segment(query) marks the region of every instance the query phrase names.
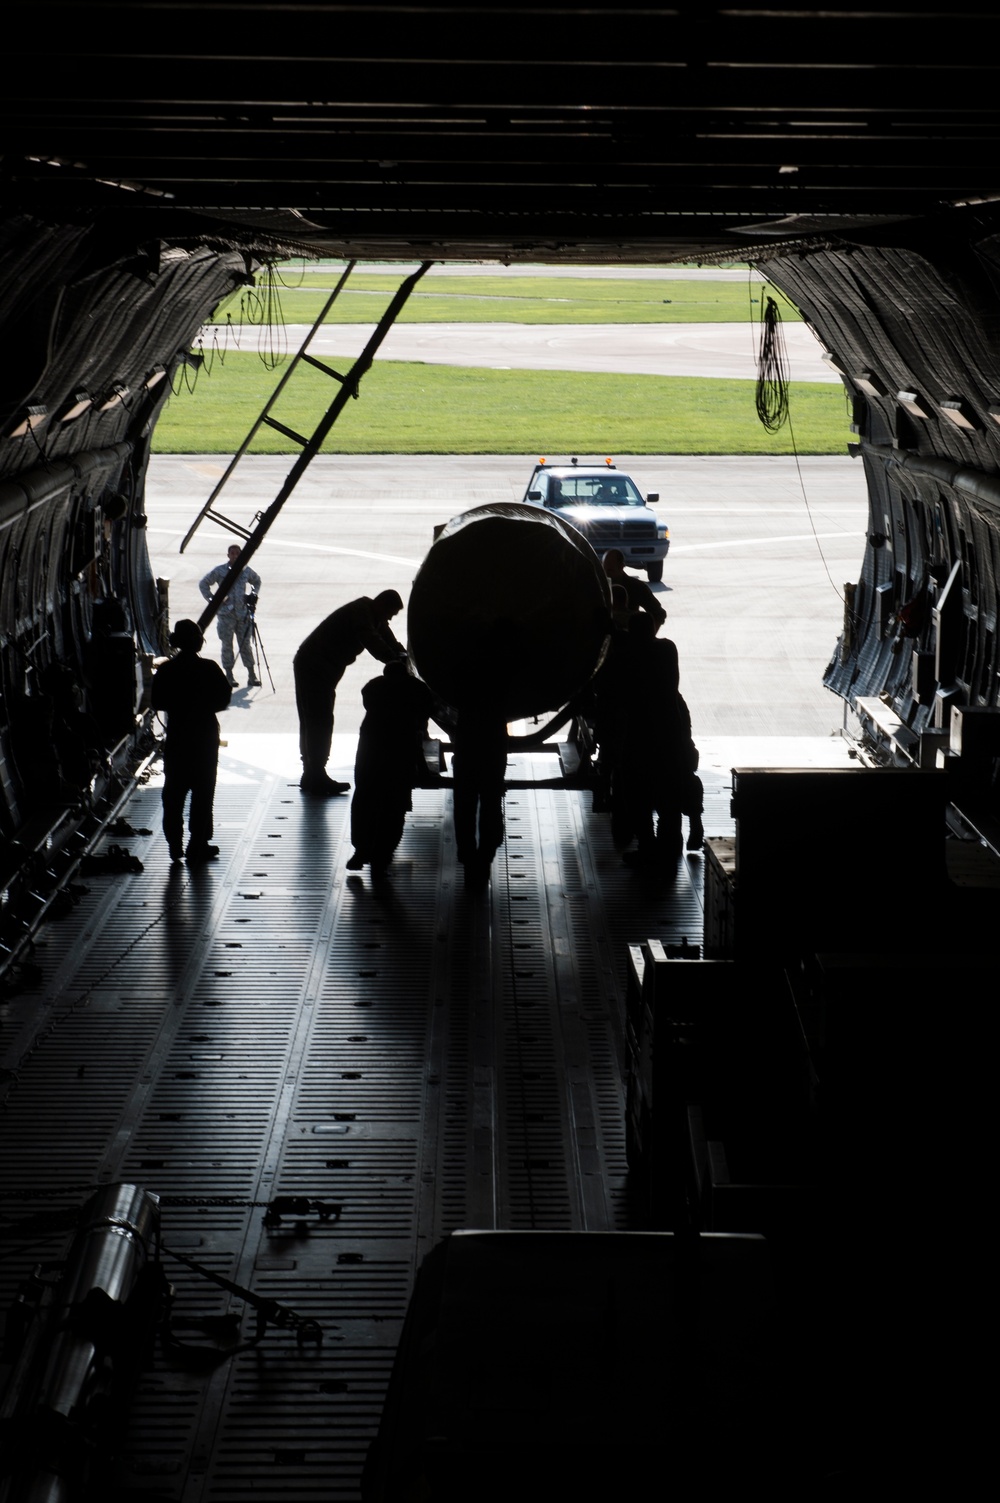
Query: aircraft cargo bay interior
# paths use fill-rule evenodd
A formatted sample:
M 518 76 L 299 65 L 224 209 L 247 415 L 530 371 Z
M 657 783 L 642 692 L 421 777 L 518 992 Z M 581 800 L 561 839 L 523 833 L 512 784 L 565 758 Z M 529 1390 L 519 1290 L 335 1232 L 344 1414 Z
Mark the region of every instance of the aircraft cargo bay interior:
M 1000 239 L 994 11 L 790 7 L 349 4 L 36 1 L 11 7 L 0 136 L 0 1270 L 0 1498 L 5 1503 L 455 1502 L 459 1499 L 965 1496 L 981 1485 L 984 1262 L 1000 849 Z M 678 334 L 677 277 L 739 279 L 711 337 Z M 208 411 L 228 360 L 241 432 L 219 439 Z M 317 294 L 304 323 L 277 306 L 290 262 Z M 323 398 L 308 418 L 281 405 L 305 376 Z M 247 307 L 260 328 L 255 374 L 238 344 Z M 583 378 L 661 383 L 599 388 L 582 426 Z M 168 431 L 207 434 L 204 450 L 157 444 Z M 640 315 L 607 291 L 628 272 Z M 490 371 L 486 421 L 468 395 Z

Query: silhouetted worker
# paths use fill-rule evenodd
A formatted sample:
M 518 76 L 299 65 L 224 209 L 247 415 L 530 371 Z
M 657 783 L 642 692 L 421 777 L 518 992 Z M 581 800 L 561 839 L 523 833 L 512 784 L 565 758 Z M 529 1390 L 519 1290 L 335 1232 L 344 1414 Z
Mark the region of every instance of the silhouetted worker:
M 686 723 L 689 746 L 687 775 L 682 786 L 681 812 L 689 819 L 689 830 L 686 847 L 689 851 L 701 850 L 704 844 L 703 814 L 704 810 L 704 787 L 698 772 L 700 754 L 691 734 L 690 713 L 682 695 L 678 695 L 683 719 Z
M 668 639 L 655 637 L 655 623 L 644 613 L 638 613 L 630 623 L 629 637 L 635 640 L 626 665 L 629 682 L 625 723 L 614 766 L 612 785 L 612 817 L 615 842 L 621 847 L 635 836 L 638 849 L 624 853 L 626 863 L 656 870 L 666 876 L 674 875 L 683 844 L 681 816 L 696 803 L 699 818 L 701 785 L 695 774 L 698 754 L 691 738 L 690 714 L 679 692 L 679 669 L 676 645 Z M 691 778 L 698 784 L 696 797 Z
M 613 626 L 622 632 L 627 631 L 629 621 L 633 612 L 629 604 L 628 592 L 622 584 L 615 582 L 611 584 L 611 614 Z
M 169 641 L 179 652 L 156 669 L 152 683 L 152 707 L 168 717 L 164 747 L 163 828 L 172 860 L 179 861 L 183 854 L 184 805 L 190 792 L 188 862 L 195 865 L 216 858 L 219 848 L 211 843 L 213 832 L 213 803 L 216 782 L 220 732 L 216 714 L 230 705 L 231 689 L 220 666 L 198 656 L 205 642 L 197 623 L 183 619 L 176 624 Z
M 504 838 L 503 802 L 508 740 L 505 720 L 487 703 L 480 701 L 467 705 L 458 713 L 452 737 L 453 753 L 453 815 L 458 859 L 465 869 L 466 886 L 481 887 L 487 882 L 492 861 Z
M 667 619 L 667 612 L 646 581 L 626 573 L 624 555 L 619 549 L 610 549 L 604 553 L 602 560 L 604 571 L 613 587 L 619 586 L 626 591 L 629 612 L 643 611 L 652 617 L 658 629 Z
M 381 677 L 368 681 L 361 693 L 366 713 L 360 728 L 355 768 L 355 788 L 351 808 L 351 836 L 355 851 L 346 863 L 349 870 L 358 870 L 369 863 L 373 878 L 385 872 L 402 838 L 406 814 L 412 807 L 412 787 L 424 775 L 423 742 L 431 709 L 431 693 L 425 684 L 410 673 L 406 660 L 398 659 L 387 664 Z
M 248 601 L 252 595 L 254 606 L 261 587 L 261 577 L 247 565 L 242 569 L 215 616 L 215 622 L 221 645 L 222 668 L 231 687 L 238 685 L 233 672 L 235 663 L 234 640 L 241 659 L 248 672 L 248 687 L 259 686 L 261 681 L 257 675 L 253 652 L 253 613 Z M 212 599 L 212 591 L 219 588 L 242 551 L 238 545 L 232 545 L 227 549 L 228 563 L 218 565 L 207 573 L 199 582 L 199 588 L 206 601 Z
M 346 793 L 351 785 L 332 780 L 325 771 L 332 744 L 336 688 L 347 666 L 366 650 L 383 663 L 405 658 L 405 649 L 397 640 L 387 623 L 402 609 L 402 599 L 395 590 L 387 590 L 372 599 L 364 596 L 341 607 L 326 618 L 301 644 L 292 662 L 300 730 L 300 751 L 303 769 L 299 787 L 305 792 L 329 796 Z
M 611 808 L 611 788 L 613 771 L 626 719 L 627 697 L 630 681 L 627 665 L 635 640 L 629 637 L 628 623 L 631 618 L 624 587 L 612 583 L 612 628 L 605 657 L 591 683 L 592 723 L 598 754 L 594 768 L 597 780 L 593 792 L 593 812 L 608 812 Z

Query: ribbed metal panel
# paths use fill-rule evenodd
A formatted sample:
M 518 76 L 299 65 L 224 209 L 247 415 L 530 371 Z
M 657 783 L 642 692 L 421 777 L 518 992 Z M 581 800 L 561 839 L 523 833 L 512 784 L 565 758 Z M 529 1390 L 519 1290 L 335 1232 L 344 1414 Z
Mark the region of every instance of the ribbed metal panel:
M 211 1498 L 241 1503 L 248 1497 L 279 1500 L 357 1498 L 359 1477 L 367 1448 L 376 1433 L 393 1354 L 391 1345 L 380 1348 L 346 1341 L 341 1345 L 273 1366 L 265 1373 L 251 1355 L 234 1363 L 224 1434 L 218 1440 L 210 1480 Z
M 9 1006 L 6 1064 L 20 1066 L 5 1116 L 4 1194 L 33 1195 L 5 1209 L 10 1220 L 82 1199 L 58 1187 L 128 1177 L 160 1195 L 166 1247 L 322 1326 L 323 1346 L 298 1346 L 293 1331 L 270 1329 L 260 1348 L 191 1371 L 175 1353 L 161 1352 L 139 1387 L 119 1466 L 121 1486 L 166 1499 L 356 1499 L 365 1449 L 374 1433 L 415 1270 L 423 1251 L 456 1226 L 615 1230 L 631 1225 L 625 1170 L 619 1019 L 628 941 L 700 939 L 700 858 L 686 858 L 674 887 L 652 885 L 624 866 L 587 794 L 514 790 L 506 798 L 507 836 L 484 894 L 466 892 L 456 865 L 448 794 L 419 791 L 388 883 L 346 873 L 348 801 L 306 802 L 283 781 L 227 761 L 216 804 L 220 862 L 198 872 L 169 866 L 159 827 L 159 788 L 141 789 L 129 810 L 132 823 L 155 831 L 124 843 L 145 862 L 143 873 L 96 877 L 67 921 L 44 932 L 45 992 Z M 168 1258 L 179 1338 L 208 1342 L 199 1322 L 236 1311 L 246 1339 L 255 1321 L 241 1300 Z M 293 1215 L 266 1229 L 259 1206 L 278 1194 L 322 1201 L 330 1216 Z M 28 1238 L 0 1267 L 0 1292 L 7 1294 L 40 1253 Z M 728 829 L 728 796 L 720 778 L 705 780 Z M 64 1234 L 45 1241 L 46 1256 L 58 1257 Z

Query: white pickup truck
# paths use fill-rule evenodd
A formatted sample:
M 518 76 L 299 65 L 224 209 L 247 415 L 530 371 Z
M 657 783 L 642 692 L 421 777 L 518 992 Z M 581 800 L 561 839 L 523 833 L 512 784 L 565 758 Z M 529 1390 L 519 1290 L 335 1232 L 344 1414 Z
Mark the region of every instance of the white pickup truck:
M 585 536 L 599 555 L 612 548 L 621 550 L 627 567 L 645 570 L 651 582 L 662 580 L 664 560 L 669 549 L 669 529 L 650 508 L 659 498 L 658 493 L 650 493 L 645 499 L 632 479 L 609 462 L 602 465 L 582 465 L 574 459 L 565 464 L 551 464 L 542 459 L 535 467 L 522 500 L 555 511 Z

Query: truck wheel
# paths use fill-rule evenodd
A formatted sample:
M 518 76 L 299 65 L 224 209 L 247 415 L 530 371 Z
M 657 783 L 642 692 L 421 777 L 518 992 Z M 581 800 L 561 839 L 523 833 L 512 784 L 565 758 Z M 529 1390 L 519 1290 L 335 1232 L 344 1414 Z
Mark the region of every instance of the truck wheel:
M 661 582 L 663 574 L 663 560 L 647 565 L 646 570 L 648 578 L 651 583 Z

